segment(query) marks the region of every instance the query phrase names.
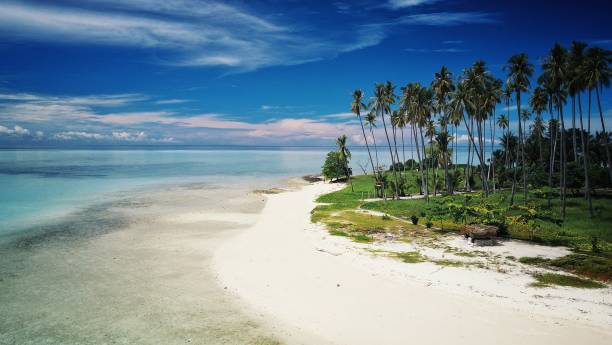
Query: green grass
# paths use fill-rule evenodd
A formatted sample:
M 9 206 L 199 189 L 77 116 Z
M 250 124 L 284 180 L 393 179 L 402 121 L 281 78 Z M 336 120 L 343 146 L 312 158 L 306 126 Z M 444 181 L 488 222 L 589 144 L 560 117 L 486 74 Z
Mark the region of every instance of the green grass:
M 371 176 L 357 176 L 352 179 L 353 186 L 347 186 L 341 190 L 320 196 L 316 202 L 323 203 L 311 211 L 312 221 L 324 223 L 332 234 L 349 237 L 358 242 L 372 242 L 372 234 L 386 232 L 397 234 L 399 240 L 410 241 L 417 239 L 424 239 L 435 248 L 438 238 L 447 232 L 460 231 L 465 223 L 482 222 L 482 218 L 469 214 L 463 219 L 457 221 L 451 216 L 450 205 L 460 205 L 479 210 L 489 210 L 495 214 L 496 219 L 505 219 L 508 226 L 508 234 L 510 238 L 525 240 L 547 245 L 563 245 L 574 249 L 575 254 L 553 260 L 538 258 L 520 258 L 519 262 L 546 267 L 560 269 L 579 275 L 606 282 L 612 278 L 612 197 L 601 194 L 593 199 L 595 214 L 594 218 L 588 218 L 584 199 L 580 196 L 568 196 L 565 221 L 560 221 L 558 196 L 552 199 L 552 208 L 547 208 L 547 200 L 540 191 L 530 192 L 527 207 L 523 207 L 523 193 L 516 193 L 515 207 L 509 207 L 509 191 L 503 191 L 484 197 L 478 192 L 467 194 L 432 197 L 429 203 L 425 199 L 394 200 L 367 202 L 361 199 L 373 195 L 373 180 Z M 408 174 L 408 192 L 417 195 L 416 172 L 411 170 Z M 358 208 L 380 212 L 390 217 L 374 216 L 354 211 Z M 522 217 L 528 216 L 533 211 L 537 218 L 529 221 L 520 221 Z M 419 225 L 411 225 L 410 216 L 419 216 Z M 433 229 L 428 230 L 421 226 L 429 220 L 433 223 Z M 597 252 L 592 251 L 592 238 L 597 238 Z M 453 253 L 460 256 L 471 257 L 471 253 Z
M 573 276 L 566 275 L 553 273 L 534 274 L 533 276 L 536 280 L 536 282 L 530 284 L 531 287 L 547 287 L 553 285 L 571 287 L 592 289 L 595 288 L 605 288 L 607 285 L 594 281 Z
M 568 255 L 554 259 L 549 259 L 538 257 L 521 257 L 518 262 L 534 265 L 547 268 L 556 268 L 601 281 L 608 282 L 612 280 L 612 259 L 609 255 L 603 254 L 595 255 L 591 253 L 584 254 L 578 253 Z
M 410 251 L 412 252 L 397 252 L 393 253 L 393 256 L 401 260 L 406 263 L 417 263 L 425 261 L 425 259 L 420 253 L 415 251 Z

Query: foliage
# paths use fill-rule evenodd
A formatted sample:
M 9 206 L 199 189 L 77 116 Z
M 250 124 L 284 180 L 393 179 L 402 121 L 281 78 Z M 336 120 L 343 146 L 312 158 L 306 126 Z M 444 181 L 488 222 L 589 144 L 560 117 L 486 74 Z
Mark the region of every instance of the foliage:
M 411 222 L 413 225 L 417 225 L 419 220 L 419 217 L 418 217 L 414 215 L 413 215 L 411 216 L 410 217 Z
M 601 283 L 590 280 L 568 275 L 552 273 L 542 273 L 533 275 L 537 282 L 537 283 L 530 285 L 533 287 L 546 287 L 552 285 L 581 288 L 586 288 L 590 289 L 597 288 L 604 288 L 607 286 Z
M 331 180 L 340 178 L 345 175 L 348 170 L 350 176 L 352 174 L 352 170 L 348 165 L 348 161 L 344 158 L 342 158 L 340 153 L 336 151 L 332 151 L 327 154 L 326 159 L 322 168 L 322 175 Z

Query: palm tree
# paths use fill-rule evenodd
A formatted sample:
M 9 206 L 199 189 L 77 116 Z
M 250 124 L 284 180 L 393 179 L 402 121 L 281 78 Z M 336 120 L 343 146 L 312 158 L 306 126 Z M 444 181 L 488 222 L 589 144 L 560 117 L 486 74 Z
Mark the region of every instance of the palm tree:
M 424 102 L 423 93 L 423 89 L 421 85 L 417 83 L 410 83 L 402 89 L 403 93 L 400 107 L 406 112 L 406 121 L 411 124 L 412 134 L 415 144 L 415 148 L 417 152 L 417 158 L 419 161 L 419 169 L 421 177 L 421 193 L 425 193 L 428 199 L 427 178 L 425 171 L 422 156 L 421 146 L 419 142 L 419 137 L 418 133 L 421 132 L 422 124 L 422 102 Z
M 531 114 L 528 109 L 522 109 L 521 112 L 521 120 L 523 121 L 524 137 L 527 138 L 529 133 L 527 131 L 528 127 L 527 126 L 527 121 L 530 119 L 531 115 Z
M 539 151 L 539 156 L 540 164 L 543 164 L 543 155 L 542 140 L 546 129 L 544 123 L 544 122 L 541 116 L 541 113 L 536 113 L 536 116 L 531 126 L 532 136 L 535 136 L 537 139 Z
M 531 63 L 529 63 L 527 54 L 521 53 L 522 54 L 513 55 L 509 60 L 507 64 L 504 68 L 508 73 L 507 85 L 511 85 L 514 90 L 517 107 L 517 114 L 521 114 L 521 104 L 520 102 L 521 92 L 526 92 L 529 90 L 530 82 L 529 78 L 533 75 L 534 67 Z M 522 128 L 520 119 L 520 115 L 518 118 L 519 132 L 519 145 L 521 152 L 523 178 L 524 200 L 525 204 L 527 201 L 527 179 L 525 165 L 524 149 L 522 139 Z M 513 203 L 514 199 L 514 187 L 511 199 L 511 204 Z
M 430 150 L 430 157 L 428 161 L 429 166 L 432 171 L 433 179 L 433 187 L 434 197 L 437 193 L 437 183 L 436 176 L 437 178 L 436 169 L 437 164 L 434 154 L 433 148 L 434 138 L 436 135 L 436 129 L 435 124 L 433 120 L 429 120 L 426 125 L 426 129 L 425 136 L 429 138 Z
M 369 147 L 367 137 L 361 116 L 361 111 L 365 109 L 366 105 L 363 102 L 363 92 L 360 90 L 355 90 L 353 93 L 353 101 L 351 107 L 352 112 L 357 115 L 362 131 L 368 154 L 371 163 L 373 175 L 375 179 L 375 184 L 378 179 L 376 174 L 376 170 L 374 167 L 374 163 Z
M 390 113 L 390 103 L 394 102 L 393 89 L 393 85 L 387 81 L 387 85 L 379 83 L 375 85 L 375 90 L 373 100 L 372 98 L 370 107 L 376 110 L 376 113 L 379 114 L 383 121 L 383 125 L 388 145 L 391 161 L 391 166 L 394 176 L 395 183 L 394 188 L 394 199 L 399 196 L 397 173 L 395 167 L 395 158 L 391 147 L 391 143 L 387 129 L 385 118 L 385 114 Z
M 353 191 L 353 187 L 352 182 L 350 177 L 350 173 L 348 165 L 348 161 L 349 161 L 351 157 L 351 153 L 347 146 L 347 138 L 344 134 L 338 137 L 336 141 L 337 149 L 341 163 L 345 171 L 345 175 L 351 186 L 351 190 Z
M 375 150 L 375 154 L 376 166 L 375 171 L 377 175 L 380 169 L 378 155 L 377 150 L 377 146 L 375 136 L 372 128 L 376 128 L 376 114 L 374 110 L 371 110 L 365 117 L 365 121 L 368 125 L 370 133 L 371 138 L 372 138 Z
M 497 124 L 502 130 L 502 135 L 506 135 L 508 131 L 509 126 L 509 122 L 508 117 L 504 114 L 502 114 L 498 117 Z M 508 167 L 508 151 L 504 149 L 505 153 L 505 166 Z
M 442 124 L 441 128 L 442 132 L 447 133 L 447 123 L 445 111 L 448 93 L 452 92 L 455 88 L 452 79 L 452 73 L 444 66 L 442 66 L 439 72 L 435 73 L 431 86 L 436 98 L 436 109 L 441 119 L 440 123 Z M 449 179 L 448 168 L 448 160 L 444 160 L 445 179 L 446 191 L 448 194 L 452 193 Z
M 548 98 L 542 87 L 538 86 L 534 90 L 530 98 L 529 102 L 532 112 L 536 114 L 536 122 L 539 121 L 538 125 L 534 122 L 532 129 L 532 133 L 538 131 L 537 135 L 538 140 L 540 161 L 541 165 L 543 163 L 543 159 L 542 144 L 541 139 L 543 136 L 543 129 L 541 132 L 539 128 L 543 127 L 543 121 L 540 115 L 547 109 Z
M 580 135 L 583 158 L 583 171 L 585 179 L 584 184 L 584 191 L 588 206 L 589 213 L 589 217 L 593 217 L 593 212 L 590 188 L 589 163 L 589 148 L 588 150 L 589 141 L 587 137 L 585 140 L 581 96 L 586 87 L 586 81 L 583 67 L 584 61 L 584 51 L 587 45 L 585 43 L 573 41 L 572 43 L 570 57 L 570 77 L 570 92 L 573 96 L 573 99 L 577 97 L 578 101 L 578 105 L 580 129 Z
M 589 95 L 593 89 L 595 90 L 602 129 L 602 133 L 607 133 L 606 131 L 600 98 L 600 92 L 602 92 L 604 86 L 607 87 L 610 85 L 610 78 L 612 74 L 612 70 L 610 66 L 612 59 L 612 52 L 598 47 L 592 47 L 587 50 L 583 66 L 583 71 L 587 84 Z M 605 148 L 606 158 L 610 181 L 612 181 L 612 164 L 610 152 L 608 135 L 602 135 L 603 139 L 602 144 Z
M 543 74 L 541 78 L 548 86 L 552 90 L 553 102 L 557 110 L 561 125 L 560 134 L 561 147 L 560 148 L 560 188 L 561 210 L 561 217 L 565 218 L 566 175 L 567 166 L 566 157 L 566 144 L 564 136 L 565 132 L 563 106 L 566 100 L 567 88 L 568 55 L 566 50 L 557 43 L 551 49 L 546 59 L 542 65 Z

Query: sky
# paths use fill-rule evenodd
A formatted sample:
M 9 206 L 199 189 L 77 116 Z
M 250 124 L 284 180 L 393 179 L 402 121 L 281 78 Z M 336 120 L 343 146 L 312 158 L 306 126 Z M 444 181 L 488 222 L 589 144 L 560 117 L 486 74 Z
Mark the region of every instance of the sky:
M 414 81 L 429 86 L 435 71 L 445 64 L 456 77 L 476 60 L 483 59 L 493 74 L 505 81 L 503 66 L 511 55 L 525 51 L 537 67 L 556 41 L 567 47 L 574 39 L 612 50 L 611 1 L 551 1 L 373 0 L 337 1 L 257 0 L 246 1 L 196 0 L 83 0 L 25 1 L 3 0 L 0 4 L 0 147 L 107 145 L 210 145 L 331 146 L 338 135 L 346 133 L 353 145 L 362 143 L 359 125 L 350 108 L 352 90 L 361 89 L 370 97 L 375 83 L 390 80 L 399 87 Z M 601 103 L 607 122 L 612 116 L 612 92 L 605 88 Z M 510 108 L 511 119 L 516 117 L 514 108 Z M 507 111 L 500 104 L 498 113 Z

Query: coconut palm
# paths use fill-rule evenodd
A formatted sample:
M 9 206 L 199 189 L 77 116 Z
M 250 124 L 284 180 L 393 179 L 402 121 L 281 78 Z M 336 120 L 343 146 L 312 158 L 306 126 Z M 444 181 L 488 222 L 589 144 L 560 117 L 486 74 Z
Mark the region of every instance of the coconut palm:
M 530 86 L 530 82 L 529 78 L 533 75 L 534 67 L 531 63 L 529 63 L 527 54 L 523 53 L 514 55 L 509 59 L 507 64 L 504 68 L 508 73 L 507 85 L 514 90 L 517 107 L 517 114 L 521 114 L 521 92 L 527 92 Z M 522 139 L 522 128 L 520 118 L 518 116 L 519 136 L 519 145 L 521 152 L 523 179 L 524 203 L 527 203 L 527 181 L 525 165 L 524 149 Z M 513 188 L 511 199 L 511 205 L 514 201 L 514 194 L 515 188 Z M 515 184 L 516 178 L 513 181 L 513 185 Z M 514 175 L 516 176 L 516 169 Z
M 560 140 L 561 144 L 560 151 L 560 188 L 561 210 L 561 217 L 564 218 L 565 214 L 566 177 L 567 163 L 566 154 L 565 127 L 564 122 L 563 106 L 566 102 L 568 81 L 568 55 L 566 50 L 557 43 L 551 49 L 542 66 L 543 74 L 541 78 L 548 86 L 552 90 L 553 104 L 557 110 L 561 125 L 560 134 Z
M 419 140 L 419 133 L 421 130 L 423 124 L 422 122 L 421 111 L 419 102 L 423 101 L 422 92 L 422 86 L 417 83 L 410 83 L 402 89 L 403 92 L 400 106 L 406 114 L 406 121 L 411 124 L 412 134 L 415 143 L 415 147 L 417 154 L 417 158 L 419 162 L 419 169 L 421 177 L 421 193 L 425 193 L 427 195 L 428 191 L 427 186 L 427 176 L 425 175 L 421 147 Z
M 610 66 L 612 59 L 612 51 L 603 49 L 599 47 L 592 47 L 587 49 L 583 67 L 583 71 L 589 93 L 589 99 L 593 88 L 595 91 L 602 129 L 602 133 L 606 133 L 605 123 L 602 110 L 600 98 L 600 94 L 603 90 L 603 87 L 608 87 L 610 84 L 610 78 L 612 74 L 612 70 Z M 601 144 L 605 147 L 606 158 L 610 181 L 612 181 L 612 165 L 608 135 L 602 135 L 603 140 Z
M 390 113 L 390 106 L 394 97 L 393 94 L 393 85 L 389 82 L 386 84 L 381 84 L 379 83 L 375 85 L 374 97 L 372 98 L 370 107 L 375 109 L 376 113 L 381 117 L 388 145 L 391 161 L 391 166 L 394 176 L 395 185 L 394 186 L 394 198 L 399 197 L 398 182 L 395 160 L 391 146 L 391 142 L 386 125 L 385 114 Z
M 534 89 L 534 90 L 529 100 L 529 104 L 531 108 L 532 112 L 536 114 L 536 117 L 531 129 L 532 131 L 532 135 L 536 135 L 538 143 L 540 164 L 542 164 L 543 160 L 542 139 L 544 131 L 543 119 L 541 118 L 541 114 L 546 110 L 548 101 L 548 97 L 542 88 L 539 86 Z
M 593 212 L 590 188 L 589 163 L 589 142 L 588 138 L 585 138 L 581 98 L 582 93 L 586 87 L 585 73 L 583 68 L 584 60 L 584 51 L 587 46 L 585 43 L 573 41 L 572 44 L 570 54 L 570 68 L 569 91 L 572 96 L 573 106 L 575 105 L 574 100 L 576 97 L 578 101 L 578 106 L 580 129 L 580 135 L 582 154 L 583 171 L 585 179 L 584 184 L 584 191 L 587 202 L 589 213 L 589 217 L 593 217 Z
M 377 176 L 376 171 L 368 143 L 367 137 L 361 115 L 362 110 L 366 110 L 366 106 L 363 102 L 363 92 L 360 90 L 355 90 L 353 93 L 353 101 L 351 107 L 352 112 L 357 115 L 361 128 L 369 158 L 372 168 L 373 175 L 376 181 L 378 180 Z
M 509 122 L 508 118 L 505 114 L 501 114 L 498 118 L 497 120 L 497 124 L 502 130 L 502 135 L 506 135 L 508 131 L 509 127 Z M 508 151 L 504 149 L 505 155 L 505 166 L 508 167 Z
M 522 109 L 521 112 L 521 120 L 523 121 L 524 137 L 525 138 L 527 138 L 529 134 L 527 131 L 528 127 L 527 126 L 527 121 L 530 119 L 531 115 L 531 114 L 528 109 Z
M 368 125 L 371 137 L 373 142 L 375 154 L 375 158 L 376 162 L 375 169 L 376 173 L 378 173 L 380 169 L 378 156 L 377 149 L 376 139 L 374 133 L 373 128 L 376 128 L 376 114 L 374 110 L 370 110 L 366 116 L 365 117 L 365 121 Z
M 441 132 L 447 133 L 447 121 L 445 112 L 447 100 L 447 95 L 455 89 L 452 79 L 452 73 L 444 66 L 442 66 L 439 72 L 435 72 L 434 79 L 431 84 L 431 87 L 436 99 L 436 109 L 441 119 Z M 448 160 L 444 160 L 445 179 L 446 191 L 448 194 L 452 193 L 448 171 Z
M 336 141 L 338 156 L 345 171 L 345 175 L 347 179 L 351 185 L 351 189 L 353 192 L 353 187 L 352 182 L 350 176 L 350 171 L 348 166 L 348 162 L 351 157 L 351 153 L 347 146 L 347 136 L 343 134 L 339 137 L 338 137 Z

